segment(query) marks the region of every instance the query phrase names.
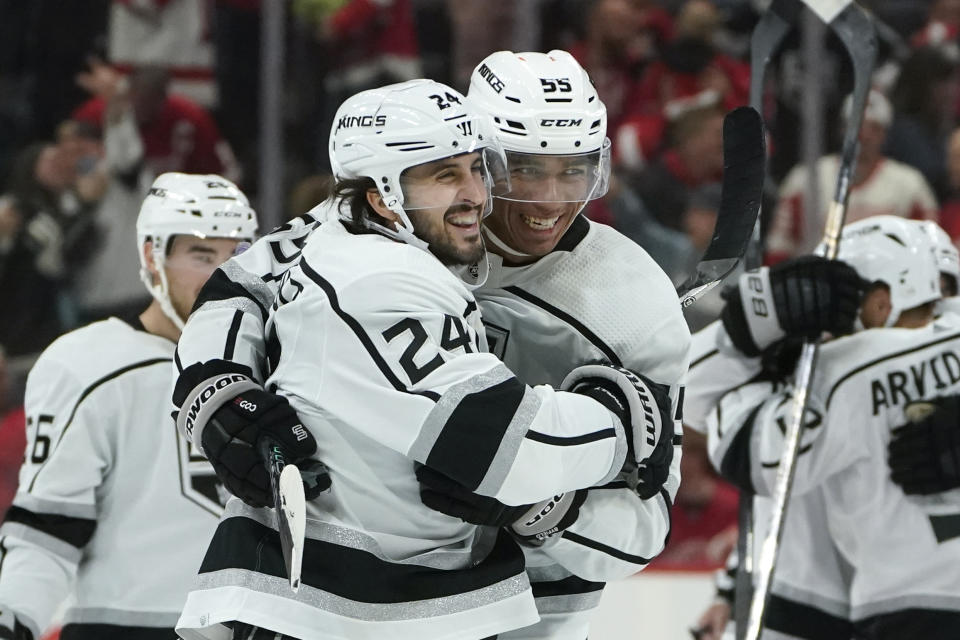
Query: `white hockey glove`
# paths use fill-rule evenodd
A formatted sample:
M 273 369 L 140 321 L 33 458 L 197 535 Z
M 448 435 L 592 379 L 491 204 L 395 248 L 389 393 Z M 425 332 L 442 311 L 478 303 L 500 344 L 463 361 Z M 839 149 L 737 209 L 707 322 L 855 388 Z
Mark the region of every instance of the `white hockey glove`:
M 868 284 L 846 263 L 817 256 L 807 255 L 743 274 L 737 286 L 725 292 L 727 302 L 721 316 L 724 327 L 735 347 L 746 356 L 757 357 L 770 346 L 786 337 L 815 338 L 825 331 L 837 336 L 852 333 L 862 296 Z
M 22 624 L 13 611 L 0 603 L 0 640 L 34 640 L 33 634 L 27 627 Z
M 420 483 L 421 501 L 431 509 L 473 524 L 497 527 L 509 527 L 517 538 L 536 544 L 563 531 L 576 521 L 580 507 L 586 499 L 586 489 L 563 493 L 538 503 L 516 506 L 507 505 L 491 497 L 476 494 L 443 474 L 421 465 L 414 471 Z
M 174 391 L 173 402 L 180 410 L 174 413 L 178 428 L 197 444 L 211 463 L 218 477 L 228 491 L 253 507 L 273 506 L 273 489 L 257 444 L 262 436 L 268 436 L 282 446 L 288 461 L 300 467 L 306 499 L 311 500 L 330 487 L 331 481 L 325 466 L 319 461 L 309 459 L 318 451 L 315 439 L 303 425 L 286 398 L 266 391 L 251 378 L 248 367 L 222 360 L 191 364 L 180 374 Z
M 674 424 L 668 387 L 651 381 L 641 375 L 624 368 L 603 364 L 580 366 L 569 373 L 561 384 L 561 389 L 590 396 L 602 404 L 619 417 L 626 430 L 629 451 L 624 469 L 629 484 L 645 500 L 657 494 L 667 480 L 674 453 Z

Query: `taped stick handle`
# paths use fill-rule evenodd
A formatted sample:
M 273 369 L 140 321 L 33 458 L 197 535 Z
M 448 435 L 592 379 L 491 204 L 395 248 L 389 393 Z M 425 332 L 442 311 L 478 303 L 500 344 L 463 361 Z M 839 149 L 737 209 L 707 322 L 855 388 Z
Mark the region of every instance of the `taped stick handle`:
M 303 549 L 305 541 L 305 502 L 302 477 L 296 465 L 288 463 L 288 457 L 281 443 L 268 435 L 261 435 L 257 442 L 258 449 L 264 461 L 269 478 L 274 499 L 274 510 L 278 532 L 280 537 L 282 553 L 290 587 L 295 593 L 299 590 L 301 574 Z

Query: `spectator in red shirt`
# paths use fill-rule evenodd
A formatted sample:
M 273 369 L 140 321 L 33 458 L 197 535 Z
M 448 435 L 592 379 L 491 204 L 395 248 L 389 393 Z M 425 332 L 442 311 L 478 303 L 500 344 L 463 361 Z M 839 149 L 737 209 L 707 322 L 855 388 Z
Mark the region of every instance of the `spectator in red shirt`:
M 169 76 L 165 70 L 155 67 L 140 67 L 129 78 L 128 92 L 145 150 L 144 161 L 154 175 L 170 171 L 193 173 L 215 173 L 235 181 L 239 179 L 239 167 L 228 144 L 222 137 L 213 119 L 205 109 L 187 98 L 168 92 Z M 73 119 L 102 126 L 107 101 L 98 95 L 82 105 L 73 113 Z

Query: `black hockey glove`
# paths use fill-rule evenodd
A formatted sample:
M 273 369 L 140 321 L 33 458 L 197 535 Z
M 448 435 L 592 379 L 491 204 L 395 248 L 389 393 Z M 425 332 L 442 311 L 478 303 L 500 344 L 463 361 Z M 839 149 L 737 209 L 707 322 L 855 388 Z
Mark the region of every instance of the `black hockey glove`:
M 749 357 L 759 356 L 767 347 L 787 336 L 809 338 L 815 338 L 825 331 L 837 336 L 852 333 L 862 297 L 869 283 L 860 277 L 852 267 L 840 261 L 808 255 L 786 261 L 770 268 L 766 267 L 742 275 L 737 286 L 731 288 L 724 294 L 727 300 L 721 316 L 724 327 L 735 347 Z
M 568 374 L 561 385 L 562 389 L 590 396 L 619 417 L 627 432 L 628 452 L 626 468 L 628 485 L 635 488 L 641 498 L 648 499 L 657 494 L 667 480 L 674 453 L 674 424 L 668 387 L 651 381 L 641 375 L 621 367 L 597 364 L 578 367 Z
M 33 633 L 25 626 L 20 621 L 12 610 L 0 604 L 0 640 L 33 640 Z
M 930 402 L 915 402 L 908 405 L 905 411 L 910 422 L 893 430 L 891 440 L 888 446 L 888 463 L 890 467 L 892 480 L 908 495 L 926 495 L 960 488 L 960 396 L 950 396 Z
M 273 506 L 274 501 L 269 477 L 257 444 L 261 437 L 268 436 L 282 445 L 289 463 L 297 464 L 303 477 L 306 500 L 311 500 L 330 487 L 330 477 L 324 465 L 318 461 L 308 459 L 317 452 L 316 442 L 284 397 L 264 391 L 249 375 L 249 369 L 231 362 L 215 360 L 191 365 L 181 373 L 174 390 L 174 403 L 181 408 L 176 417 L 178 427 L 199 445 L 226 489 L 249 505 L 255 507 Z
M 541 541 L 566 529 L 578 518 L 580 506 L 586 498 L 586 490 L 562 493 L 540 503 L 515 506 L 507 505 L 491 497 L 476 494 L 448 477 L 426 466 L 418 466 L 415 472 L 420 484 L 421 501 L 429 508 L 473 524 L 500 527 L 508 526 L 518 538 L 530 542 Z

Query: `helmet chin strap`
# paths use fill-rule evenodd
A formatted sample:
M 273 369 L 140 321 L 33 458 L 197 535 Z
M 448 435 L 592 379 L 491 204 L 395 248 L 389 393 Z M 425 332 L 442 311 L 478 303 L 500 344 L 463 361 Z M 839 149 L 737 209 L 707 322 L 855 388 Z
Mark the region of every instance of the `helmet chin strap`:
M 183 320 L 175 310 L 169 297 L 169 286 L 164 267 L 165 261 L 161 252 L 154 252 L 154 263 L 156 267 L 160 282 L 159 284 L 154 284 L 150 272 L 146 269 L 141 269 L 141 279 L 152 296 L 159 304 L 162 311 L 171 321 L 178 330 L 182 332 L 185 324 Z
M 492 244 L 499 250 L 511 257 L 520 258 L 529 258 L 534 256 L 515 250 L 510 247 L 502 240 L 487 226 L 482 226 L 482 235 L 489 238 Z

